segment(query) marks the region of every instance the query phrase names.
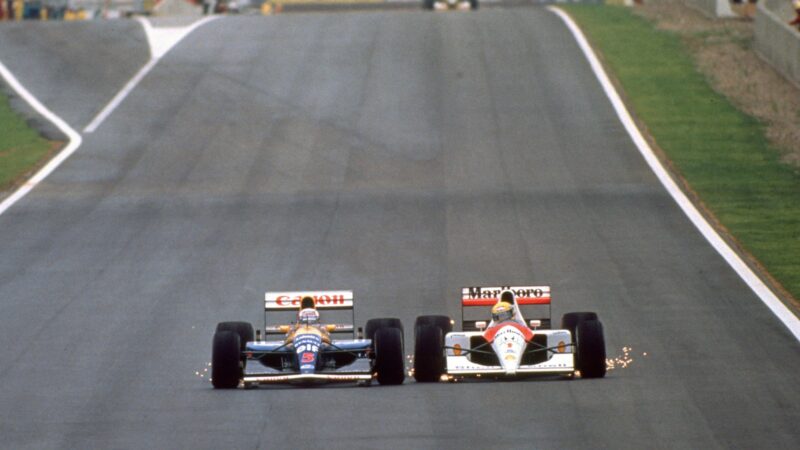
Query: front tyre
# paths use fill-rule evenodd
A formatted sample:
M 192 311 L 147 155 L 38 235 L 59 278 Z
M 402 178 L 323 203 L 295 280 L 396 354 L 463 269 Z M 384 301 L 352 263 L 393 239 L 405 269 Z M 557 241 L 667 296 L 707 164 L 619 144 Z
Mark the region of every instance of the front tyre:
M 375 354 L 375 363 L 374 368 L 377 373 L 377 381 L 382 385 L 399 385 L 404 381 L 405 375 L 405 371 L 403 351 L 402 332 L 397 328 L 381 328 L 376 331 L 373 342 Z
M 477 10 L 479 6 L 479 1 L 477 0 L 471 0 L 469 1 L 471 10 Z
M 429 324 L 422 324 L 415 327 L 414 377 L 417 382 L 437 382 L 445 371 L 444 338 L 443 330 L 439 327 Z
M 211 375 L 213 387 L 217 389 L 232 389 L 237 387 L 242 377 L 242 373 L 240 344 L 240 339 L 238 334 L 232 331 L 223 331 L 214 333 L 212 351 L 212 366 Z
M 580 323 L 577 328 L 576 335 L 577 346 L 576 363 L 576 369 L 580 371 L 582 378 L 604 378 L 607 369 L 606 362 L 606 353 L 602 323 L 598 320 L 587 320 Z

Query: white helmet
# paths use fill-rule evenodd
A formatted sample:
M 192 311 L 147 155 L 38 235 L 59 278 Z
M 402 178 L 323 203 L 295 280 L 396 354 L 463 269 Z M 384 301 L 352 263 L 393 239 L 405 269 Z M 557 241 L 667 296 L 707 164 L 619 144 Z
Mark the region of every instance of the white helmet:
M 313 325 L 318 323 L 320 316 L 318 311 L 314 309 L 310 308 L 306 308 L 299 311 L 298 316 L 298 322 L 302 324 L 309 325 Z

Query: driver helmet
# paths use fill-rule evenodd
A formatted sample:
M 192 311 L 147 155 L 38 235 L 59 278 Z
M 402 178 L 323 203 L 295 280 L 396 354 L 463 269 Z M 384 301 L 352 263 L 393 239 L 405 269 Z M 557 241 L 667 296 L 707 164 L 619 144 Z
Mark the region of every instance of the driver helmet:
M 492 318 L 494 322 L 500 322 L 514 318 L 514 306 L 510 303 L 504 301 L 500 301 L 492 307 L 491 314 L 492 312 Z
M 313 325 L 318 323 L 320 315 L 318 311 L 314 309 L 310 308 L 306 308 L 299 311 L 298 316 L 298 322 L 302 324 L 309 325 Z

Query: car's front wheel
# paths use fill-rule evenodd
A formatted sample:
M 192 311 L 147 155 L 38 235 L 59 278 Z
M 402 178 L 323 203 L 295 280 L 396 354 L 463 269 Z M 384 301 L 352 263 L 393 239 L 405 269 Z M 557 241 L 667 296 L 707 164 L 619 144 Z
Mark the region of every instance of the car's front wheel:
M 212 364 L 211 377 L 213 387 L 217 389 L 232 389 L 238 386 L 242 376 L 242 372 L 240 344 L 240 339 L 238 334 L 232 331 L 221 331 L 215 333 L 213 338 L 212 355 Z
M 415 327 L 414 375 L 415 380 L 419 382 L 434 382 L 438 381 L 445 370 L 444 341 L 443 331 L 440 327 L 430 324 L 423 324 Z
M 405 376 L 405 371 L 402 336 L 400 329 L 392 327 L 385 327 L 377 330 L 374 336 L 373 345 L 375 356 L 375 363 L 374 368 L 377 375 L 377 381 L 382 385 L 397 385 L 403 383 Z
M 607 370 L 606 359 L 606 353 L 602 323 L 598 320 L 586 320 L 579 323 L 576 332 L 577 349 L 576 360 L 576 369 L 579 370 L 582 378 L 601 378 L 605 376 Z

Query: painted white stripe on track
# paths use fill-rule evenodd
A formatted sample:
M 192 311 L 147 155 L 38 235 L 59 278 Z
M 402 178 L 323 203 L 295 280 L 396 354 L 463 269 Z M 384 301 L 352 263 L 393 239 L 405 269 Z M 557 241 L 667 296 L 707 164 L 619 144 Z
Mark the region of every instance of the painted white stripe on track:
M 0 203 L 0 215 L 25 196 L 73 153 L 82 143 L 82 137 L 62 119 L 56 115 L 46 107 L 27 90 L 7 68 L 4 64 L 0 61 L 0 74 L 10 87 L 31 106 L 34 110 L 56 126 L 61 131 L 70 139 L 68 145 L 63 149 L 32 177 L 8 197 Z
M 197 21 L 188 27 L 162 29 L 154 28 L 146 18 L 139 18 L 147 37 L 151 55 L 150 59 L 126 84 L 84 129 L 84 133 L 92 133 L 105 121 L 130 93 L 155 66 L 165 54 L 193 31 L 204 24 L 218 18 L 218 16 L 210 16 Z
M 747 284 L 760 299 L 800 342 L 800 320 L 777 297 L 755 273 L 747 266 L 739 256 L 719 235 L 700 213 L 670 176 L 640 132 L 591 47 L 580 29 L 564 10 L 549 5 L 548 9 L 558 15 L 568 27 L 579 45 L 623 125 L 651 169 L 672 197 L 695 226 L 712 246 Z

